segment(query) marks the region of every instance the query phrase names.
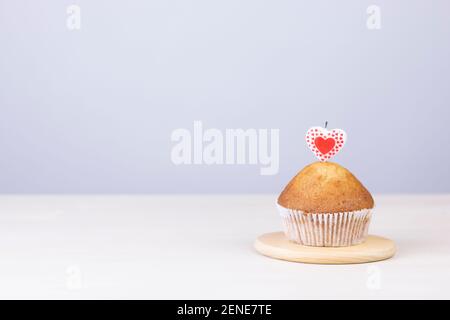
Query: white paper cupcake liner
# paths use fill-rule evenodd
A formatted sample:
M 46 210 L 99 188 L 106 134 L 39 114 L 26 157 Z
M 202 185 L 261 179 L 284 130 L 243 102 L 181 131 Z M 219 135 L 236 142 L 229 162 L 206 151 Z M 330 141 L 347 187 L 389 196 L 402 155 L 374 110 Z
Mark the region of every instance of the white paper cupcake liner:
M 283 221 L 284 231 L 287 238 L 292 241 L 304 245 L 310 246 L 333 247 L 348 246 L 360 244 L 366 239 L 371 218 L 371 213 L 372 209 L 366 209 L 348 212 L 330 213 L 306 213 L 299 210 L 287 209 L 277 204 L 281 216 Z

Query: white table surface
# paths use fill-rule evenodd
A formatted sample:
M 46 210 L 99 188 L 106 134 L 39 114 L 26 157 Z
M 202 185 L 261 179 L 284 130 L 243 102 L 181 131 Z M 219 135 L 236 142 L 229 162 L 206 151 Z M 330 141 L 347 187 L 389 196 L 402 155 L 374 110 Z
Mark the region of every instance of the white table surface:
M 375 196 L 377 205 L 369 233 L 388 237 L 396 241 L 399 251 L 394 258 L 381 262 L 357 265 L 311 265 L 287 262 L 266 258 L 253 250 L 253 241 L 260 234 L 282 229 L 274 203 L 276 195 L 213 196 L 209 195 L 181 196 L 19 196 L 2 195 L 0 201 L 0 298 L 83 299 L 109 298 L 114 299 L 247 299 L 375 298 L 450 298 L 450 195 Z

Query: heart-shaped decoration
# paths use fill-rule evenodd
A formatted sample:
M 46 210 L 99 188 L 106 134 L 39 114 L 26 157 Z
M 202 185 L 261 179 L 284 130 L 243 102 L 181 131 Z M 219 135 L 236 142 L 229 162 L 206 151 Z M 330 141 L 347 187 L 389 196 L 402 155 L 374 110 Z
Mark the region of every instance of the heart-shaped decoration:
M 306 142 L 311 151 L 313 152 L 320 161 L 326 161 L 339 152 L 345 144 L 347 136 L 344 130 L 338 129 L 327 130 L 326 128 L 318 127 L 312 127 L 307 131 L 306 136 Z

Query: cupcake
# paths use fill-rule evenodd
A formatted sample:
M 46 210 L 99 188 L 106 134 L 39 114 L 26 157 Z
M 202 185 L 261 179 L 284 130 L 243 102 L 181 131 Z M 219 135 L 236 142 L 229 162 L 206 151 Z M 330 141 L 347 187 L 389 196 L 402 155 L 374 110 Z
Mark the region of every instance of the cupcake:
M 345 168 L 335 163 L 329 162 L 316 162 L 305 167 L 290 181 L 278 198 L 278 208 L 282 218 L 286 237 L 296 243 L 309 246 L 333 247 L 357 245 L 365 241 L 367 234 L 374 202 L 370 193 L 352 173 Z

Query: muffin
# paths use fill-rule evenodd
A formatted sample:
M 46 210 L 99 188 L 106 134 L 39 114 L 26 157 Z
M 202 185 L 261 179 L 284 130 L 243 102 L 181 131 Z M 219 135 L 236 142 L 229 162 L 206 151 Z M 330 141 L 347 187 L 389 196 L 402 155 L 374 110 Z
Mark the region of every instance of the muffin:
M 352 173 L 345 168 L 335 163 L 329 162 L 316 162 L 305 167 L 290 181 L 278 198 L 278 208 L 283 220 L 285 234 L 288 239 L 302 245 L 331 247 L 348 246 L 359 244 L 366 240 L 374 202 L 370 193 Z

